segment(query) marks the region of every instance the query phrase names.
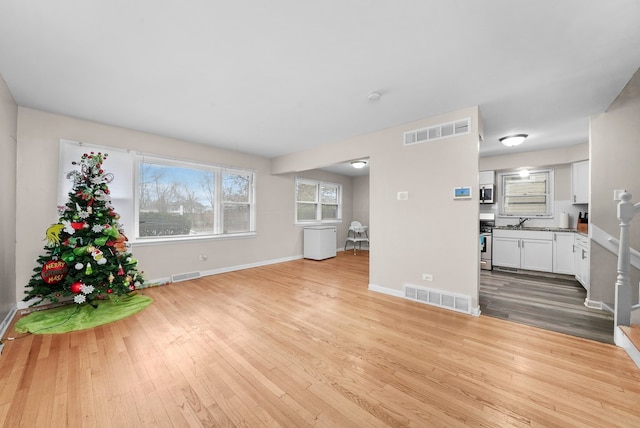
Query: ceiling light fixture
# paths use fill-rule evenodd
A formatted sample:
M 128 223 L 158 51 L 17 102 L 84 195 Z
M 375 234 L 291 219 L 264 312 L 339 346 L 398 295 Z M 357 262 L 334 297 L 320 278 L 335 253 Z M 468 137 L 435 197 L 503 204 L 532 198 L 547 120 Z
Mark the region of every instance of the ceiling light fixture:
M 366 162 L 362 160 L 358 160 L 356 161 L 352 161 L 351 164 L 354 168 L 359 169 L 360 169 L 366 166 Z
M 520 170 L 519 175 L 520 177 L 525 178 L 529 177 L 530 173 L 528 169 L 525 168 L 525 169 Z
M 506 146 L 513 147 L 511 146 L 516 146 L 522 143 L 528 136 L 528 134 L 514 134 L 516 135 L 511 135 L 500 138 L 499 141 Z
M 373 92 L 368 95 L 368 101 L 372 103 L 374 103 L 380 100 L 381 96 L 381 94 L 377 92 Z

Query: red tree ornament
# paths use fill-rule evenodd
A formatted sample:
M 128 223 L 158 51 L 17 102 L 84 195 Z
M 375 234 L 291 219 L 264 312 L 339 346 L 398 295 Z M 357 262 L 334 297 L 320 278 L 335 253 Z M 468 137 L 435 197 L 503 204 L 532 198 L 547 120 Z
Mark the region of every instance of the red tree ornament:
M 81 292 L 82 286 L 83 285 L 81 281 L 80 283 L 79 281 L 72 284 L 71 284 L 70 288 L 71 292 L 76 293 L 76 294 Z
M 68 270 L 68 265 L 64 262 L 66 261 L 55 258 L 47 261 L 43 266 L 41 272 L 41 276 L 44 282 L 48 284 L 54 284 L 59 282 L 63 280 L 67 274 Z

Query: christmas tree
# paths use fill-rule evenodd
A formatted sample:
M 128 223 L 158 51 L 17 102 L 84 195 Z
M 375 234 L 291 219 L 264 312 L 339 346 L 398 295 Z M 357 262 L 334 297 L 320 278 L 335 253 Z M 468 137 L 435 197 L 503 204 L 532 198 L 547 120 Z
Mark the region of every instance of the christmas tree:
M 45 254 L 36 259 L 38 264 L 29 282 L 24 301 L 36 299 L 30 306 L 37 305 L 44 301 L 58 302 L 61 297 L 72 296 L 75 303 L 79 304 L 90 303 L 95 299 L 104 299 L 131 293 L 143 284 L 142 272 L 137 270 L 137 262 L 128 251 L 127 239 L 118 221 L 120 216 L 113 209 L 108 185 L 113 179 L 113 174 L 105 172 L 102 168 L 102 162 L 108 158 L 107 154 L 91 152 L 82 156 L 81 161 L 72 163 L 80 168 L 67 174 L 67 178 L 73 180 L 73 187 L 69 194 L 69 200 L 65 206 L 58 207 L 59 215 L 59 223 L 52 225 L 46 232 Z

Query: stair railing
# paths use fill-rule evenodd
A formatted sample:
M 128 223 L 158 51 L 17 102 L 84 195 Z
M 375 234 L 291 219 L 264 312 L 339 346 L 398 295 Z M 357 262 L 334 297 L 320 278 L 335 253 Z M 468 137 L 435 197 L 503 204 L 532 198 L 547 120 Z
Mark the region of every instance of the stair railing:
M 633 204 L 631 201 L 632 195 L 626 192 L 621 195 L 621 200 L 618 204 L 617 215 L 620 222 L 620 233 L 617 270 L 617 277 L 615 291 L 615 307 L 614 322 L 616 327 L 620 325 L 629 327 L 632 307 L 632 297 L 630 279 L 630 222 L 636 214 L 640 213 L 640 203 Z

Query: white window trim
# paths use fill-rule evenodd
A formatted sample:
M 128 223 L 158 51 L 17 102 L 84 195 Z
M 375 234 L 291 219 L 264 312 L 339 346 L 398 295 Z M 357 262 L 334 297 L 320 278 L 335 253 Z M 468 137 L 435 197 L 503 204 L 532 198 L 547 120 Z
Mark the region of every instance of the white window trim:
M 230 167 L 214 164 L 169 158 L 156 155 L 137 153 L 135 163 L 134 210 L 135 226 L 134 243 L 149 243 L 193 241 L 212 239 L 222 239 L 252 237 L 257 235 L 256 226 L 256 187 L 257 175 L 256 171 L 248 168 Z M 169 166 L 176 166 L 217 172 L 217 178 L 215 182 L 215 205 L 214 209 L 215 217 L 214 232 L 210 233 L 191 236 L 185 235 L 139 237 L 139 200 L 138 193 L 139 189 L 140 163 L 145 162 Z M 221 175 L 226 172 L 233 173 L 248 174 L 252 175 L 250 202 L 250 231 L 230 233 L 222 233 L 224 228 L 222 211 L 224 203 L 222 199 L 222 182 Z
M 343 203 L 342 198 L 343 190 L 343 186 L 338 183 L 301 177 L 295 177 L 294 184 L 294 225 L 307 226 L 329 224 L 338 224 L 342 223 L 342 211 Z M 301 182 L 318 186 L 317 191 L 317 199 L 318 197 L 316 212 L 316 218 L 312 220 L 298 220 L 297 207 L 298 204 L 297 195 L 298 182 Z M 330 219 L 322 220 L 322 208 L 320 187 L 324 184 L 338 187 L 338 219 Z

